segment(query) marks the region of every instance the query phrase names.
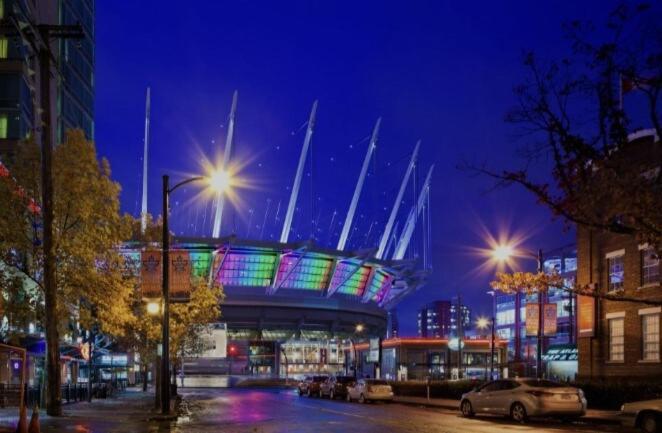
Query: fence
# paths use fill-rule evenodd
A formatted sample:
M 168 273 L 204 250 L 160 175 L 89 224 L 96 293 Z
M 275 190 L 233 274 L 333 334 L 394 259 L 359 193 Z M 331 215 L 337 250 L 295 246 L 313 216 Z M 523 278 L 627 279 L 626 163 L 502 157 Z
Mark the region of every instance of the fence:
M 62 402 L 66 404 L 74 403 L 88 400 L 88 388 L 86 383 L 81 383 L 77 384 L 66 384 L 61 387 L 61 394 Z M 21 385 L 14 385 L 0 384 L 0 408 L 7 407 L 19 407 Z M 92 393 L 92 398 L 108 398 L 116 395 L 118 391 L 122 391 L 126 388 L 126 384 L 120 381 L 114 384 L 106 383 L 93 384 Z M 27 407 L 41 406 L 42 400 L 41 396 L 42 390 L 40 387 L 31 387 L 26 385 L 24 391 L 24 400 Z

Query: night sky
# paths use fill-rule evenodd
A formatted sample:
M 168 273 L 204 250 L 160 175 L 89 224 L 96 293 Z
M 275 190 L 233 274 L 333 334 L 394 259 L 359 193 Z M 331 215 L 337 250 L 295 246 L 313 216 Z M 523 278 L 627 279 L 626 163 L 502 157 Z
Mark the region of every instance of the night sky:
M 403 336 L 416 333 L 415 310 L 426 302 L 461 294 L 477 315 L 490 313 L 491 299 L 485 294 L 493 269 L 478 270 L 484 260 L 470 250 L 485 245 L 483 232 L 527 234 L 526 247 L 550 249 L 572 242 L 574 234 L 518 187 L 491 191 L 492 181 L 456 169 L 464 161 L 488 161 L 494 167 L 517 167 L 517 130 L 502 119 L 514 102 L 512 88 L 525 76 L 521 61 L 524 50 L 534 49 L 548 57 L 561 57 L 568 49 L 560 26 L 571 19 L 603 19 L 614 3 L 602 1 L 498 2 L 343 2 L 339 1 L 273 2 L 262 1 L 194 2 L 144 0 L 137 2 L 96 2 L 96 139 L 99 153 L 110 160 L 114 178 L 122 184 L 122 210 L 139 214 L 145 92 L 147 85 L 152 89 L 152 130 L 149 182 L 149 210 L 160 215 L 161 174 L 181 175 L 198 172 L 202 154 L 211 158 L 223 149 L 232 92 L 237 88 L 239 99 L 233 159 L 244 164 L 241 174 L 251 186 L 237 191 L 242 203 L 225 213 L 222 234 L 278 239 L 312 101 L 319 99 L 317 123 L 293 225 L 295 240 L 313 237 L 321 244 L 335 246 L 368 143 L 368 137 L 378 116 L 383 118 L 378 148 L 361 199 L 350 249 L 377 245 L 416 140 L 422 139 L 421 157 L 416 174 L 418 189 L 431 162 L 436 164 L 431 191 L 433 270 L 428 284 L 397 307 Z M 178 235 L 211 235 L 211 205 L 194 199 L 195 189 L 178 191 L 173 199 L 172 226 Z M 415 197 L 410 185 L 399 216 L 401 227 Z M 411 252 L 420 251 L 422 233 L 418 231 Z M 281 201 L 279 222 L 274 212 Z

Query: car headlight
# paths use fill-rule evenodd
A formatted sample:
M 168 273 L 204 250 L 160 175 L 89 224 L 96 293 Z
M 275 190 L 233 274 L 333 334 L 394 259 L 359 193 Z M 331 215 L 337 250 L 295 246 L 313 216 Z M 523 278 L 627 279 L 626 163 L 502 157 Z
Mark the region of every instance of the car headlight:
M 625 405 L 622 405 L 620 409 L 620 410 L 622 413 L 625 409 Z

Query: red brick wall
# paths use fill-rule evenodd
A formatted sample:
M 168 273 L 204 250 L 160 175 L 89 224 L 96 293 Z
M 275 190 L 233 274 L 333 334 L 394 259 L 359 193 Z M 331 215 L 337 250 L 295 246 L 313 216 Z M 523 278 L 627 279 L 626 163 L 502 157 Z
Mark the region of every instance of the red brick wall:
M 651 308 L 646 304 L 621 301 L 598 300 L 596 311 L 597 319 L 595 338 L 578 338 L 579 362 L 578 376 L 580 380 L 621 379 L 644 379 L 654 378 L 662 380 L 662 363 L 642 363 L 642 335 L 640 309 Z M 577 238 L 578 260 L 577 281 L 580 286 L 597 283 L 597 290 L 603 293 L 608 290 L 608 272 L 606 254 L 616 250 L 625 249 L 624 266 L 624 283 L 623 296 L 662 301 L 662 289 L 659 284 L 652 287 L 641 288 L 641 254 L 636 241 L 630 236 L 591 232 L 584 228 L 578 228 Z M 609 342 L 607 313 L 625 312 L 624 323 L 625 339 L 624 362 L 620 363 L 609 362 Z

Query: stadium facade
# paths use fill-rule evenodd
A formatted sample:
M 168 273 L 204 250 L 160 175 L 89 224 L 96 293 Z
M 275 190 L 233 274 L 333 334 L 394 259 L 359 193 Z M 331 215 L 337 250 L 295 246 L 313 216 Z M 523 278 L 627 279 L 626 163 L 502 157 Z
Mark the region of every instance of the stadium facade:
M 216 196 L 213 205 L 215 210 L 213 231 L 208 238 L 175 238 L 173 249 L 187 251 L 192 275 L 222 284 L 225 295 L 221 308 L 222 314 L 211 338 L 210 349 L 200 357 L 188 360 L 184 367 L 187 374 L 236 374 L 295 375 L 313 372 L 331 372 L 347 371 L 349 365 L 356 365 L 354 344 L 363 341 L 378 341 L 387 334 L 388 313 L 404 296 L 420 287 L 424 283 L 429 256 L 429 191 L 433 166 L 429 167 L 419 195 L 404 219 L 401 232 L 394 230 L 404 195 L 417 166 L 420 141 L 416 144 L 378 245 L 359 251 L 349 251 L 346 245 L 366 177 L 378 138 L 381 120 L 376 121 L 336 248 L 326 248 L 311 241 L 294 243 L 290 242 L 291 226 L 315 124 L 317 105 L 315 100 L 308 120 L 305 137 L 290 194 L 279 243 L 219 236 L 225 200 L 222 194 Z M 427 220 L 422 269 L 419 260 L 404 259 L 418 220 L 422 214 Z M 230 164 L 237 106 L 237 91 L 232 100 L 223 155 L 223 169 Z M 148 90 L 146 109 L 142 213 L 144 230 L 147 212 L 147 167 L 149 144 L 149 94 Z M 143 268 L 153 265 L 158 256 L 151 255 L 149 264 L 145 259 L 149 246 L 127 245 L 126 253 Z

